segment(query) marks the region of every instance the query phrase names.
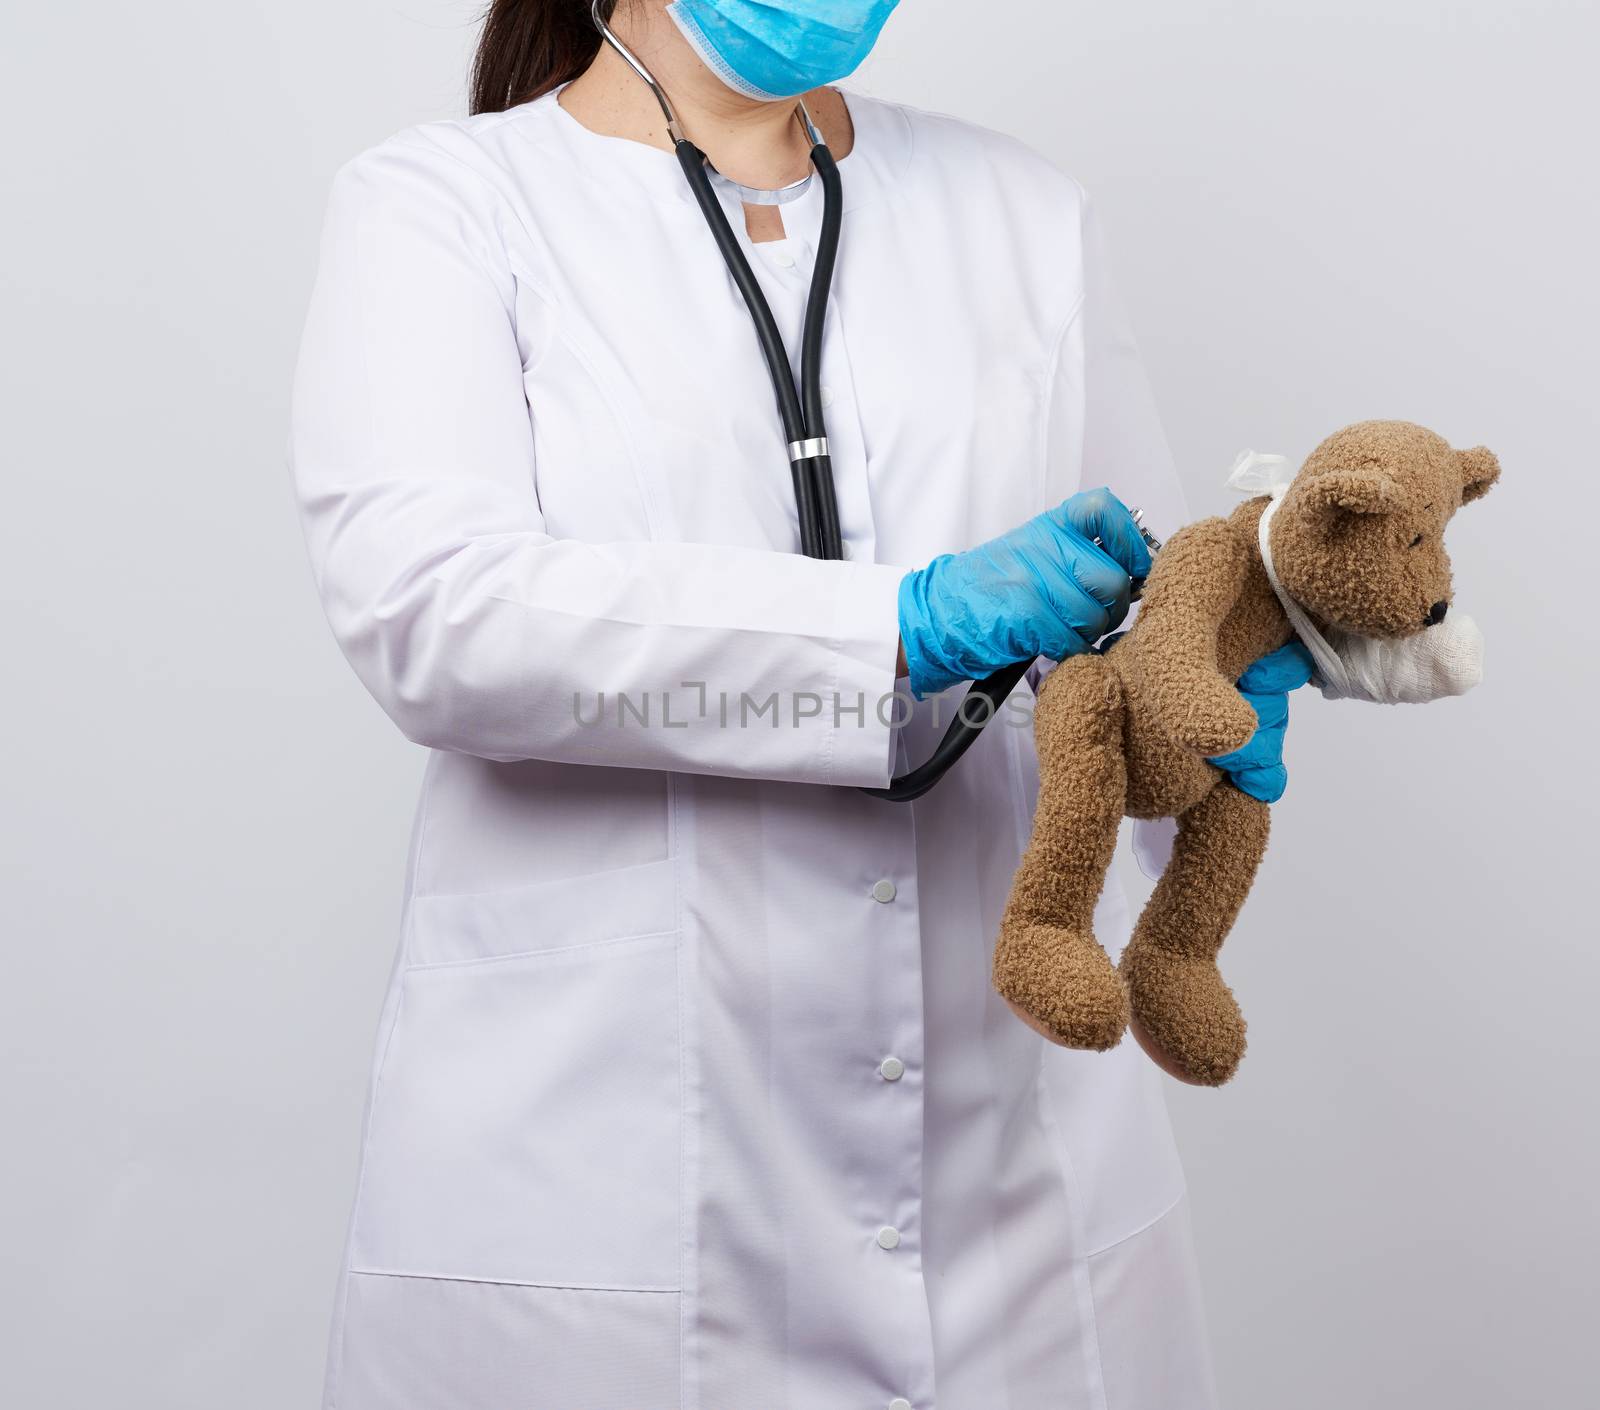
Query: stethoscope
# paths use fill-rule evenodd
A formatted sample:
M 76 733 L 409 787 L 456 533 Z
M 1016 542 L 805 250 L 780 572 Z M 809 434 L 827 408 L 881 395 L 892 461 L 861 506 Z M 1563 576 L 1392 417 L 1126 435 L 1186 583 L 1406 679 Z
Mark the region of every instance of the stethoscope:
M 822 224 L 803 325 L 800 386 L 796 389 L 786 348 L 767 301 L 712 186 L 706 154 L 686 138 L 664 89 L 647 67 L 612 31 L 603 12 L 607 0 L 593 0 L 591 18 L 604 40 L 649 87 L 661 109 L 682 170 L 733 279 L 747 305 L 770 376 L 782 424 L 793 482 L 803 553 L 813 558 L 839 560 L 844 556 L 824 417 L 820 368 L 825 317 L 833 279 L 842 220 L 842 186 L 838 167 L 803 100 L 796 100 L 796 118 L 811 145 L 810 159 L 825 195 Z M 970 686 L 942 740 L 927 761 L 881 788 L 865 788 L 860 791 L 888 801 L 910 802 L 926 794 L 963 755 L 1033 663 L 1026 661 L 1009 665 Z

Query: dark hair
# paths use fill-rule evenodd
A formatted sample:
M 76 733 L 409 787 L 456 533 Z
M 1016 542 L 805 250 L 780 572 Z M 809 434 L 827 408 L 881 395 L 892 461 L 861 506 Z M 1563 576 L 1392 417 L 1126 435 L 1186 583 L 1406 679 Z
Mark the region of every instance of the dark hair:
M 602 41 L 592 22 L 590 0 L 492 0 L 485 16 L 471 71 L 470 92 L 472 113 L 498 112 L 540 96 L 577 77 L 593 60 Z M 617 0 L 608 0 L 601 11 L 608 17 L 615 8 Z

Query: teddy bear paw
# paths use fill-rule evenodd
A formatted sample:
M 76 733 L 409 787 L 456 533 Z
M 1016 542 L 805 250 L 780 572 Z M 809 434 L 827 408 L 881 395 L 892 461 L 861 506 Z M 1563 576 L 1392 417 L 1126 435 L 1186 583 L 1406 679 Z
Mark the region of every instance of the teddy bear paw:
M 1173 724 L 1173 738 L 1181 747 L 1207 758 L 1227 754 L 1244 747 L 1254 735 L 1259 725 L 1259 720 L 1250 704 L 1234 689 L 1224 694 L 1194 698 L 1185 716 Z
M 1114 966 L 1092 935 L 1056 925 L 1034 924 L 1004 929 L 994 956 L 994 987 L 1023 1022 L 1051 1041 L 1070 1048 L 1103 1051 L 1116 1046 L 1127 1027 L 1129 1015 L 1126 993 Z
M 1246 1025 L 1237 1002 L 1212 960 L 1186 957 L 1135 942 L 1124 953 L 1120 968 L 1131 998 L 1133 1032 L 1139 1044 L 1163 1070 L 1177 1079 L 1195 1085 L 1218 1086 L 1232 1078 L 1244 1054 Z

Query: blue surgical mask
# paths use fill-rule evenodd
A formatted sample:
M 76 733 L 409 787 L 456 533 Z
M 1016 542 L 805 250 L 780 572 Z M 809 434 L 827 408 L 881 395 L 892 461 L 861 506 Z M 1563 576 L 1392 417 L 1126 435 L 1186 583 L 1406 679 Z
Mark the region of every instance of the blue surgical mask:
M 853 72 L 868 55 L 898 0 L 675 0 L 666 10 L 703 61 L 726 85 L 750 98 L 766 101 L 790 98 L 838 80 Z

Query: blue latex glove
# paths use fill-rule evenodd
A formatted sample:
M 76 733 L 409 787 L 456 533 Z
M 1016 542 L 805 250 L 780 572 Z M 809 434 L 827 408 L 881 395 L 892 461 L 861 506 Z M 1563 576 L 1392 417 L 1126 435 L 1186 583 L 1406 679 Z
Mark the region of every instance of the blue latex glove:
M 1240 791 L 1263 802 L 1274 803 L 1284 795 L 1288 778 L 1283 761 L 1283 744 L 1288 722 L 1288 693 L 1310 682 L 1314 667 L 1309 651 L 1299 641 L 1295 641 L 1255 661 L 1238 680 L 1238 689 L 1256 713 L 1259 722 L 1257 731 L 1242 749 L 1210 759 Z
M 902 579 L 898 597 L 901 635 L 913 694 L 919 699 L 962 682 L 987 677 L 1002 666 L 1042 656 L 1057 660 L 1086 650 L 1123 620 L 1130 604 L 1131 580 L 1149 575 L 1150 554 L 1128 509 L 1106 488 L 1080 493 L 1008 533 L 964 553 L 944 555 Z

